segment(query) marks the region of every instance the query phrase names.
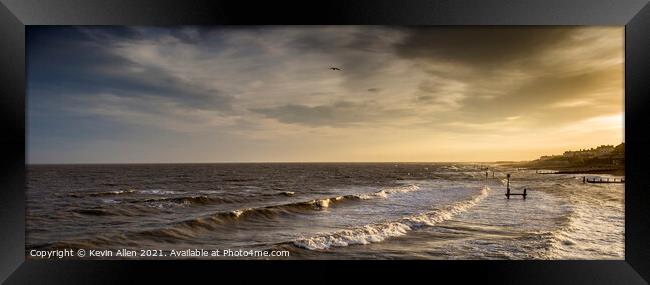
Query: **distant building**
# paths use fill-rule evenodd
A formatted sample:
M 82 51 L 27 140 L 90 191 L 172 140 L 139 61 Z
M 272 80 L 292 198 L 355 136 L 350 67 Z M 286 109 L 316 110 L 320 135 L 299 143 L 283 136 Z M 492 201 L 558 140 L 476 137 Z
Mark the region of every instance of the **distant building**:
M 615 147 L 612 145 L 604 145 L 600 146 L 595 150 L 599 153 L 608 153 L 614 151 Z
M 596 148 L 586 149 L 581 149 L 578 151 L 565 151 L 563 154 L 564 157 L 580 157 L 593 156 L 610 153 L 616 149 L 613 145 L 602 145 Z
M 625 157 L 624 142 L 616 146 L 610 145 L 601 145 L 594 148 L 582 149 L 575 151 L 566 151 L 561 155 L 545 155 L 540 157 L 537 161 L 540 166 L 549 167 L 556 167 L 577 166 L 575 167 L 596 166 L 603 167 L 608 165 L 611 166 L 622 167 L 625 163 Z

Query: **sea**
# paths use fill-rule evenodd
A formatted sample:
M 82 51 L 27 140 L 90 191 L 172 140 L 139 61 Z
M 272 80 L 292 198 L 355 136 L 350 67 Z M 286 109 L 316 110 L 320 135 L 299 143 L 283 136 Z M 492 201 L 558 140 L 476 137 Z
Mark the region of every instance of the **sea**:
M 169 257 L 168 252 L 187 250 L 225 250 L 253 252 L 287 252 L 281 257 L 265 255 L 201 257 L 215 259 L 477 259 L 553 259 L 624 259 L 624 183 L 583 183 L 583 177 L 616 177 L 609 175 L 579 174 L 539 174 L 534 171 L 484 163 L 218 163 L 214 164 L 153 164 L 27 165 L 26 258 L 31 250 L 75 249 L 118 250 L 127 249 L 160 251 L 165 255 L 126 257 L 140 259 L 154 258 L 173 259 L 187 257 Z M 526 187 L 526 199 L 520 196 L 505 197 L 506 187 L 510 187 L 512 193 L 522 193 Z

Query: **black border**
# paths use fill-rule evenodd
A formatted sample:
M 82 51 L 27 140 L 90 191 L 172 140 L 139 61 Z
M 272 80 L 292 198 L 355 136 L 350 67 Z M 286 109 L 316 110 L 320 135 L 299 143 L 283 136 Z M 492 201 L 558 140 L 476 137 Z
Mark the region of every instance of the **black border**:
M 458 0 L 364 1 L 252 1 L 112 0 L 70 0 L 48 1 L 26 0 L 0 0 L 0 138 L 0 278 L 9 284 L 38 283 L 112 283 L 134 281 L 134 277 L 185 281 L 198 278 L 214 281 L 225 281 L 224 277 L 233 277 L 247 280 L 253 277 L 285 280 L 338 282 L 339 278 L 360 277 L 367 281 L 375 279 L 402 281 L 415 274 L 427 281 L 443 281 L 445 277 L 452 282 L 472 280 L 500 284 L 520 283 L 539 284 L 571 283 L 576 284 L 646 284 L 650 277 L 650 212 L 647 207 L 650 203 L 650 181 L 645 178 L 650 136 L 645 130 L 650 120 L 643 110 L 650 104 L 650 54 L 650 7 L 647 0 L 616 1 L 612 0 L 590 0 L 568 1 L 557 0 L 481 1 Z M 625 261 L 380 261 L 291 261 L 275 262 L 253 261 L 161 261 L 24 261 L 25 112 L 25 25 L 176 25 L 180 24 L 378 24 L 425 25 L 625 25 L 625 100 L 626 118 L 625 122 L 627 151 L 626 166 L 626 226 Z M 184 270 L 183 275 L 171 275 L 180 269 Z M 297 279 L 296 272 L 304 274 Z

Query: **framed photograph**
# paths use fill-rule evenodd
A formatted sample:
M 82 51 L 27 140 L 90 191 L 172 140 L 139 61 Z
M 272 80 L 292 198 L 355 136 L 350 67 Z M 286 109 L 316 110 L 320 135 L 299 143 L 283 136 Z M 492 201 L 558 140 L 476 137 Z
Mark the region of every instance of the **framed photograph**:
M 521 1 L 455 1 L 283 3 L 152 1 L 1 1 L 0 89 L 3 109 L 1 219 L 2 235 L 0 276 L 7 284 L 58 283 L 120 283 L 132 281 L 132 274 L 166 279 L 171 272 L 195 276 L 205 271 L 235 278 L 352 273 L 379 279 L 425 274 L 492 283 L 646 284 L 650 277 L 648 183 L 645 178 L 648 142 L 647 125 L 650 8 L 646 1 Z

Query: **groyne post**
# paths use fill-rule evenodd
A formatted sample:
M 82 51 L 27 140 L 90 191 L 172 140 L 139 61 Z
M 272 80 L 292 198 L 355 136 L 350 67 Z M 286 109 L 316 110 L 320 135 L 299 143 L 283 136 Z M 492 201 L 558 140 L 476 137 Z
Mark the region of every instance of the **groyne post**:
M 506 194 L 508 200 L 510 197 L 510 191 L 509 184 L 510 174 L 507 174 L 507 192 Z
M 510 178 L 511 174 L 507 174 L 506 194 L 504 195 L 508 198 L 506 199 L 510 199 L 510 196 L 522 196 L 524 200 L 526 199 L 527 195 L 527 188 L 525 188 L 523 189 L 523 193 L 511 193 L 511 190 L 509 186 Z
M 523 198 L 525 201 L 527 194 L 527 188 L 524 188 L 523 194 Z

